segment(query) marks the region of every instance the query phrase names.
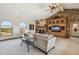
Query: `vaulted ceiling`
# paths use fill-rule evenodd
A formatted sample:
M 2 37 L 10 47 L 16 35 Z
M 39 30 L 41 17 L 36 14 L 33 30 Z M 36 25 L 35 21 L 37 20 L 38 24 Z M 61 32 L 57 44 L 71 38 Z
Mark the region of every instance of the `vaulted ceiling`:
M 79 3 L 62 3 L 63 7 L 63 8 L 68 9 L 79 9 Z
M 50 3 L 8 3 L 10 4 L 6 3 L 2 4 L 4 3 L 0 3 L 0 17 L 6 17 L 4 18 L 15 17 L 20 19 L 18 20 L 34 20 L 42 18 L 47 17 L 51 15 L 50 11 L 45 11 L 48 10 L 48 4 Z M 79 4 L 75 3 L 74 4 L 72 3 L 73 4 L 69 3 L 62 3 L 61 5 L 64 7 L 62 8 L 69 9 L 79 8 Z

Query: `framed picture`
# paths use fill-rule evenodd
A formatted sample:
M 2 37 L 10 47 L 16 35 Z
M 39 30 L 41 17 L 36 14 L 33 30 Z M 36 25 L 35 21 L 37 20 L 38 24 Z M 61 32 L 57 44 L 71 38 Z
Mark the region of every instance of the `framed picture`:
M 34 24 L 30 24 L 29 26 L 29 30 L 34 30 Z

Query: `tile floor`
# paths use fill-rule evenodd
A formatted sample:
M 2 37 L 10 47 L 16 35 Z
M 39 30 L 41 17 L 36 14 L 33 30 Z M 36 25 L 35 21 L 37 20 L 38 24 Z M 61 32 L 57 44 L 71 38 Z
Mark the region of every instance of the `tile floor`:
M 21 41 L 20 39 L 14 39 L 14 40 L 0 41 L 0 55 L 46 55 L 44 53 L 39 50 L 35 48 L 35 50 L 31 45 L 30 48 L 30 53 L 27 52 L 27 47 L 24 43 L 21 47 L 20 45 Z M 49 55 L 79 55 L 79 38 L 77 38 L 71 37 L 70 39 L 62 38 L 57 38 L 56 43 L 56 44 L 55 48 L 51 50 L 48 54 Z

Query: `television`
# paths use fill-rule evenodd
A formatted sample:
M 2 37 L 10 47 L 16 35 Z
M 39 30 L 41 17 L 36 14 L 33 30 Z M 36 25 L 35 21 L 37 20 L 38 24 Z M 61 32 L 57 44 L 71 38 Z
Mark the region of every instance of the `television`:
M 59 26 L 52 26 L 51 29 L 51 31 L 56 32 L 61 32 L 61 27 Z

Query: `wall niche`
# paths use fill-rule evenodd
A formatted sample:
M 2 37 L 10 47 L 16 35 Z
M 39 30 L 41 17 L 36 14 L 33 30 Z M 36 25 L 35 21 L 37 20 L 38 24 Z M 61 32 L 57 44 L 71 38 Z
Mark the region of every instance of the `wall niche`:
M 47 20 L 45 19 L 39 19 L 41 20 L 36 20 L 36 33 L 45 34 L 49 33 L 48 32 L 47 27 Z

